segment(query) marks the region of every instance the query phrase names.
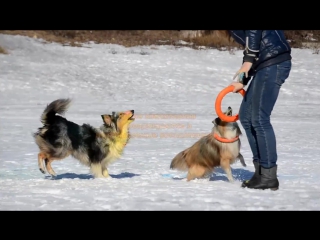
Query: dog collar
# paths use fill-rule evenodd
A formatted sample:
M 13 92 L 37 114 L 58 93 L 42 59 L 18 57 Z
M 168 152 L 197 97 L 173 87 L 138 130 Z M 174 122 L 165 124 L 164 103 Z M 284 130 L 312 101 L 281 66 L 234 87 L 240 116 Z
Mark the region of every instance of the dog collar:
M 223 138 L 217 134 L 215 132 L 214 134 L 214 138 L 219 141 L 223 143 L 231 143 L 236 141 L 240 138 L 238 136 L 234 138 L 230 139 Z

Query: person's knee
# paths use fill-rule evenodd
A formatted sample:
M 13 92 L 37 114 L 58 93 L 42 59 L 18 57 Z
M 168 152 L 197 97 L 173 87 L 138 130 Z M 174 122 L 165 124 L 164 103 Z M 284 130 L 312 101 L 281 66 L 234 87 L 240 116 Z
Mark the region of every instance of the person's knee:
M 243 126 L 248 125 L 249 122 L 245 115 L 239 114 L 239 120 L 240 122 Z
M 254 129 L 259 131 L 259 129 L 266 129 L 270 127 L 271 126 L 270 119 L 270 118 L 263 117 L 258 115 L 254 116 L 256 117 L 253 117 L 252 121 L 252 125 Z
M 247 113 L 246 115 L 246 112 L 244 108 L 240 108 L 239 113 L 239 120 L 242 125 L 244 128 L 249 127 L 251 120 L 250 122 L 250 117 Z

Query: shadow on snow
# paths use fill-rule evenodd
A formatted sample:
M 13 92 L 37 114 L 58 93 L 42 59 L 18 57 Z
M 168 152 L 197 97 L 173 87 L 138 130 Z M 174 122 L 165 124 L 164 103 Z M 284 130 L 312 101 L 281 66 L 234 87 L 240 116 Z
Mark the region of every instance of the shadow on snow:
M 60 174 L 54 177 L 50 176 L 47 176 L 44 178 L 53 180 L 70 179 L 94 179 L 94 177 L 90 174 L 85 174 L 67 173 L 63 173 L 65 174 Z M 124 173 L 116 174 L 110 174 L 110 177 L 113 178 L 119 179 L 126 178 L 131 178 L 136 176 L 140 176 L 141 175 L 127 172 L 122 172 Z

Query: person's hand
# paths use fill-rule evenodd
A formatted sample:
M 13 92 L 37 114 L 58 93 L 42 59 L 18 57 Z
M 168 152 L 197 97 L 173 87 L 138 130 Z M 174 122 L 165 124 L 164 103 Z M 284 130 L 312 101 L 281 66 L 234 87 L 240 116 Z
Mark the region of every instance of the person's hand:
M 245 73 L 246 78 L 248 78 L 248 73 L 252 66 L 252 63 L 248 62 L 244 62 L 240 69 L 240 70 L 237 71 L 233 78 L 233 81 L 237 76 L 242 79 L 242 78 Z
M 244 85 L 242 83 L 236 82 L 231 83 L 232 87 L 233 85 L 234 87 L 233 93 L 235 93 L 242 89 L 243 89 Z

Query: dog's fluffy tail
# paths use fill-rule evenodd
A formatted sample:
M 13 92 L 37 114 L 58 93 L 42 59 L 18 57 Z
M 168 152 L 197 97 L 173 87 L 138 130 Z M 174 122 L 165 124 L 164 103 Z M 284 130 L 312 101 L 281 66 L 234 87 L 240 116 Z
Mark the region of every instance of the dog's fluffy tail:
M 179 153 L 175 156 L 171 162 L 170 167 L 170 169 L 176 169 L 182 171 L 188 171 L 188 167 L 186 161 L 186 156 L 188 149 L 185 150 Z
M 41 121 L 44 125 L 46 124 L 50 124 L 52 121 L 56 113 L 63 115 L 67 110 L 71 102 L 71 99 L 67 99 L 69 98 L 65 99 L 58 99 L 50 103 L 45 109 L 41 116 Z

